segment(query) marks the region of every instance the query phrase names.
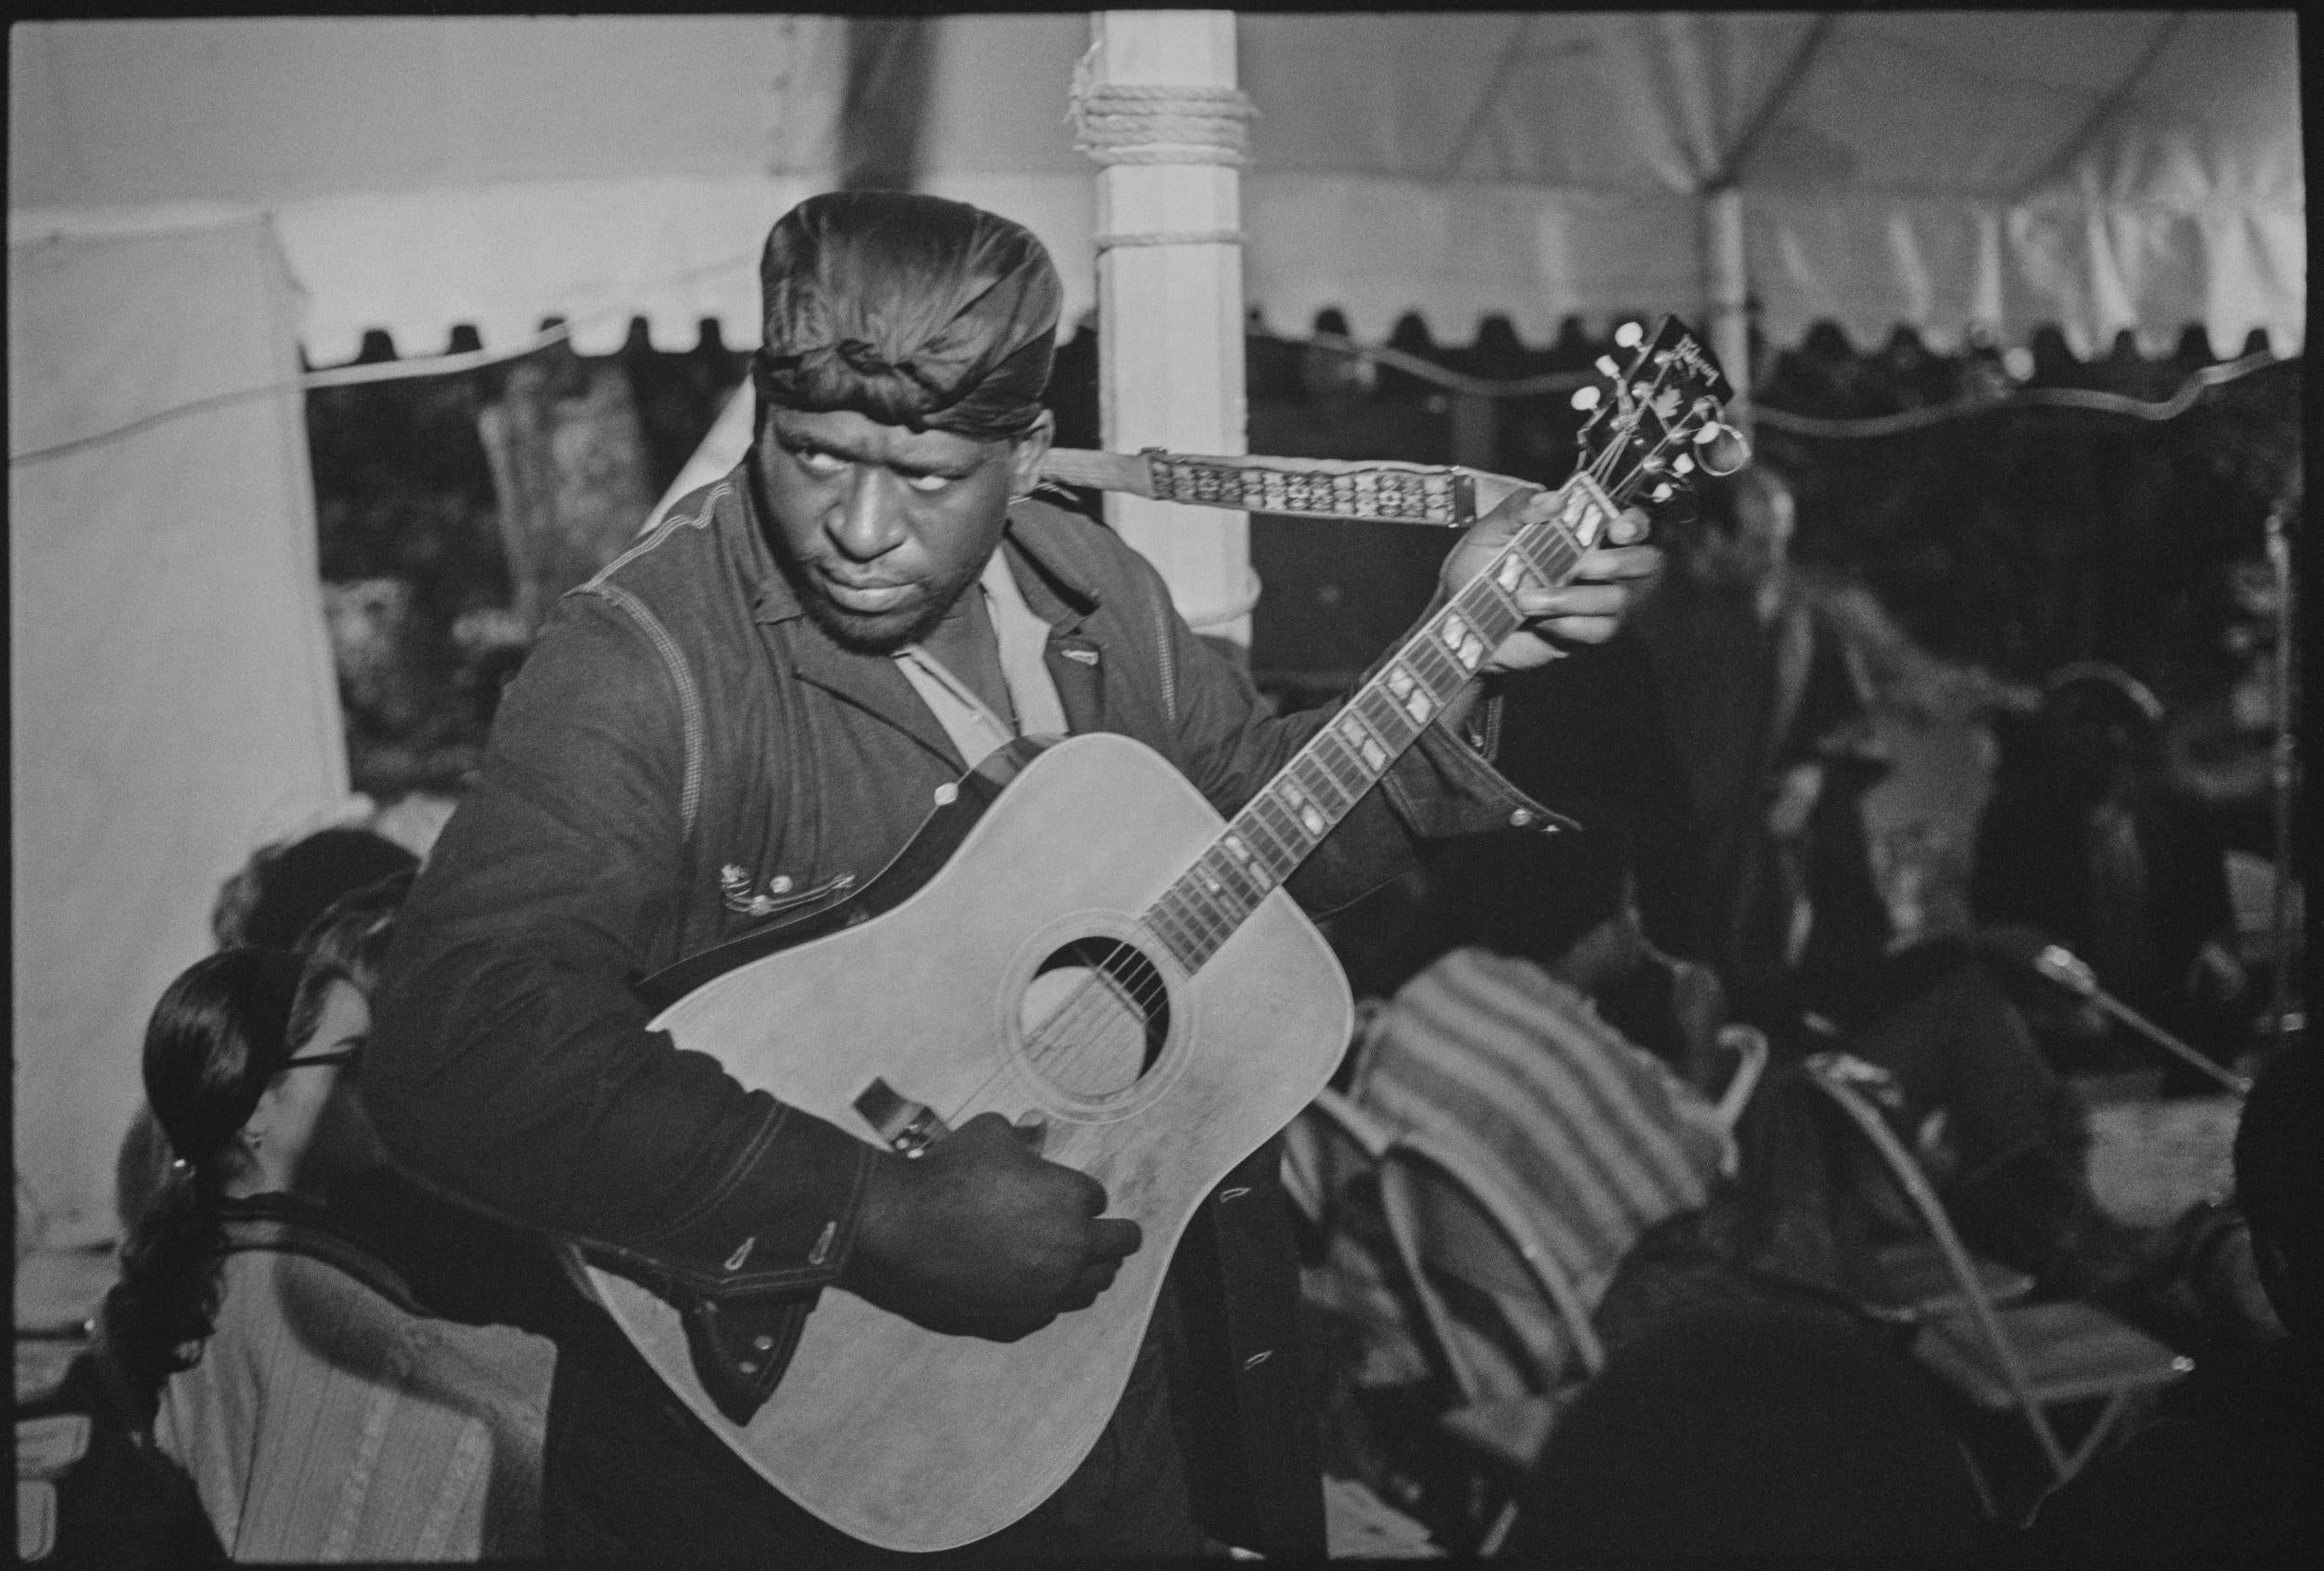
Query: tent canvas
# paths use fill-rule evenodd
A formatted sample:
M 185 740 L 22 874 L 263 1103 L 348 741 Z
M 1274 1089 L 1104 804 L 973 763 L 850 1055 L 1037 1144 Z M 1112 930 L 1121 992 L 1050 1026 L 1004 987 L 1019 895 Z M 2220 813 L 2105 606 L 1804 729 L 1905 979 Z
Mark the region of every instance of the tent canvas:
M 42 1210 L 66 1226 L 102 1228 L 118 1141 L 139 1099 L 139 1050 L 148 1012 L 171 976 L 211 947 L 205 917 L 218 885 L 258 842 L 345 797 L 347 784 L 337 697 L 322 620 L 290 280 L 262 216 L 243 212 L 139 230 L 47 235 L 9 248 L 9 377 L 13 450 L 43 448 L 218 393 L 273 384 L 270 396 L 223 402 L 111 442 L 11 465 L 9 508 L 14 943 L 15 1147 L 18 1174 Z

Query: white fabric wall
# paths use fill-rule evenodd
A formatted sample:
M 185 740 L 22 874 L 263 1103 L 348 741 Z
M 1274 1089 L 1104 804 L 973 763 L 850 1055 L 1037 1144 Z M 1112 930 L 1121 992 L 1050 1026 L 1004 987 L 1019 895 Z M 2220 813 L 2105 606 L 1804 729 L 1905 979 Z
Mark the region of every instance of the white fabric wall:
M 12 226 L 8 251 L 15 1151 L 18 1172 L 66 1233 L 100 1231 L 110 1215 L 113 1155 L 139 1097 L 139 1050 L 148 1011 L 170 977 L 208 950 L 207 912 L 218 885 L 257 845 L 345 798 L 347 784 L 337 697 L 324 624 L 290 283 L 264 218 L 231 214 L 171 227 L 41 234 Z M 20 457 L 213 394 L 274 385 L 278 390 L 166 419 L 117 440 L 47 457 Z

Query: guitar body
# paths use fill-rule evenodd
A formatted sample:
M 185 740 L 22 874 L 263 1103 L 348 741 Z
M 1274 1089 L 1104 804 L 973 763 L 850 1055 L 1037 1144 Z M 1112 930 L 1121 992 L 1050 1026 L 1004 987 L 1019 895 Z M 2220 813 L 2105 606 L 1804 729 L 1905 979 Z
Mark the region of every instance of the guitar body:
M 780 1491 L 849 1536 L 892 1550 L 934 1551 L 970 1543 L 1009 1525 L 1046 1498 L 1089 1454 L 1121 1395 L 1176 1245 L 1205 1195 L 1323 1089 L 1347 1044 L 1352 1014 L 1346 983 L 1318 932 L 1278 887 L 1192 975 L 1139 918 L 1220 836 L 1223 821 L 1160 755 L 1123 736 L 1094 733 L 1061 742 L 1037 756 L 977 819 L 931 878 L 875 916 L 744 963 L 692 990 L 655 1020 L 681 1047 L 712 1054 L 740 1081 L 878 1142 L 855 1100 L 876 1080 L 956 1126 L 976 1113 L 1038 1114 L 1049 1125 L 1042 1155 L 1098 1178 L 1114 1214 L 1138 1221 L 1145 1240 L 1098 1302 L 1012 1344 L 935 1334 L 836 1288 L 823 1294 L 781 1384 L 746 1425 L 721 1417 L 695 1378 L 678 1312 L 642 1286 L 592 1266 L 588 1274 L 618 1324 L 693 1413 Z

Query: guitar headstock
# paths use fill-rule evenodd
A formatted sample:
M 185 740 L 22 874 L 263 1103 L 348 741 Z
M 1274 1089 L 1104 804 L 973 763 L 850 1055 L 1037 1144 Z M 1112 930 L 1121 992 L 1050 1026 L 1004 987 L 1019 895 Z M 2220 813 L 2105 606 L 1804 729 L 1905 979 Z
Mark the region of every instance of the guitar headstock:
M 1607 354 L 1596 363 L 1608 384 L 1586 386 L 1574 395 L 1573 405 L 1589 413 L 1579 435 L 1585 468 L 1618 503 L 1644 493 L 1652 501 L 1666 501 L 1696 473 L 1729 474 L 1748 461 L 1749 449 L 1739 433 L 1723 422 L 1724 405 L 1734 391 L 1711 353 L 1674 318 L 1665 317 L 1649 342 L 1638 323 L 1625 323 L 1616 333 L 1617 348 L 1637 350 L 1627 368 Z

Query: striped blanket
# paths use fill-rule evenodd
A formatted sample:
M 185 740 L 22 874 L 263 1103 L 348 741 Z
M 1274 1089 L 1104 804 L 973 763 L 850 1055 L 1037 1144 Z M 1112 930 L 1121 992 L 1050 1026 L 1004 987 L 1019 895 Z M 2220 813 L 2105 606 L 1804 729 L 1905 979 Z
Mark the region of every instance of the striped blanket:
M 1414 979 L 1372 1020 L 1360 1046 L 1353 1099 L 1393 1129 L 1423 1134 L 1459 1154 L 1532 1219 L 1541 1243 L 1565 1269 L 1585 1305 L 1594 1307 L 1631 1244 L 1655 1222 L 1705 1205 L 1731 1140 L 1707 1100 L 1600 1018 L 1586 997 L 1532 963 L 1469 947 L 1447 954 Z M 1460 1221 L 1461 1207 L 1448 1202 L 1422 1215 L 1433 1234 L 1425 1254 L 1440 1270 L 1490 1296 L 1517 1334 L 1533 1370 L 1511 1369 L 1510 1380 L 1531 1389 L 1561 1372 L 1565 1338 L 1494 1234 Z

